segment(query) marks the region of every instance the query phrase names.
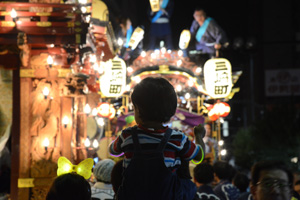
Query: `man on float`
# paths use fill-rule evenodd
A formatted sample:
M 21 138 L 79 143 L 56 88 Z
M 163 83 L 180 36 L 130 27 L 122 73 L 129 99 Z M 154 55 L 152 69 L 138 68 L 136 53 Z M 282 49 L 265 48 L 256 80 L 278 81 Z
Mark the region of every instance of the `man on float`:
M 203 65 L 207 59 L 214 57 L 218 57 L 218 51 L 222 46 L 225 47 L 228 45 L 228 40 L 226 34 L 222 28 L 217 24 L 215 20 L 210 17 L 208 17 L 204 9 L 200 8 L 196 8 L 194 12 L 194 20 L 190 28 L 191 37 L 191 41 L 189 47 L 190 51 L 192 49 L 196 49 L 198 53 L 200 53 L 202 58 L 203 57 L 205 61 L 204 62 L 202 61 Z

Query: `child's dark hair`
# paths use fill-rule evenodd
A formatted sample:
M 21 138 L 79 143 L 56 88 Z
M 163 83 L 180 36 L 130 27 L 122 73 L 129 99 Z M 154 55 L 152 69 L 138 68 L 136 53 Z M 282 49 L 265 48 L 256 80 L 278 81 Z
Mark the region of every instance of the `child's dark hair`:
M 57 177 L 54 181 L 46 197 L 46 200 L 91 200 L 91 188 L 89 183 L 81 176 L 77 174 L 73 173 L 69 173 Z
M 213 168 L 215 173 L 219 179 L 222 179 L 231 180 L 232 176 L 232 167 L 228 162 L 224 161 L 217 161 L 213 164 Z
M 214 173 L 213 166 L 208 163 L 202 163 L 198 165 L 194 168 L 194 175 L 195 179 L 198 183 L 207 184 L 211 183 L 214 179 Z
M 241 172 L 237 172 L 233 179 L 233 184 L 239 189 L 241 193 L 244 192 L 246 192 L 248 187 L 249 187 L 250 181 L 247 175 Z
M 163 78 L 159 77 L 153 78 L 155 77 L 148 77 L 143 79 L 140 83 L 136 85 L 133 92 L 131 96 L 132 101 L 135 107 L 137 107 L 139 111 L 139 117 L 144 121 L 153 121 L 160 122 L 164 123 L 169 121 L 171 117 L 175 114 L 177 106 L 177 96 L 175 91 L 173 87 L 169 82 L 169 81 Z

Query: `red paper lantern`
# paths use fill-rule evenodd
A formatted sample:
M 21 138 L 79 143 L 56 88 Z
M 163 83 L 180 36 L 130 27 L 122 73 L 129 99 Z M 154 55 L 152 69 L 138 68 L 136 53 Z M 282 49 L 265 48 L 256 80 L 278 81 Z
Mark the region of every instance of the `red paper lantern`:
M 111 119 L 115 116 L 116 112 L 115 108 L 110 104 L 105 102 L 103 103 L 99 103 L 97 108 L 97 112 L 98 116 Z
M 219 102 L 215 104 L 209 109 L 210 111 L 208 113 L 208 117 L 213 121 L 217 120 L 220 117 L 224 117 L 228 116 L 228 115 L 230 112 L 230 108 L 229 104 L 228 104 L 224 102 Z
M 218 102 L 220 103 L 216 103 L 215 106 L 214 106 L 218 113 L 220 117 L 224 117 L 228 116 L 228 115 L 230 112 L 230 108 L 229 104 L 228 104 L 224 102 Z
M 215 110 L 212 110 L 208 112 L 208 116 L 210 120 L 215 121 L 220 117 L 213 111 Z

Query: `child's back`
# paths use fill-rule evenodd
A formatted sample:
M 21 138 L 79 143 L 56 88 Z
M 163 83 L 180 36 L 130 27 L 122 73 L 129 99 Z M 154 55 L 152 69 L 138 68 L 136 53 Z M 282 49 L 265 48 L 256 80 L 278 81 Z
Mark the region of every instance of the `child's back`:
M 138 126 L 133 128 L 129 128 L 122 131 L 121 135 L 110 145 L 110 153 L 117 155 L 124 152 L 125 157 L 123 165 L 125 167 L 123 187 L 119 191 L 119 199 L 130 193 L 141 194 L 145 194 L 142 196 L 130 195 L 130 199 L 165 199 L 176 199 L 175 197 L 181 199 L 182 189 L 179 179 L 176 173 L 176 169 L 180 167 L 182 160 L 188 161 L 202 153 L 199 146 L 188 140 L 184 133 L 170 129 L 162 124 L 168 122 L 175 113 L 177 105 L 177 96 L 172 85 L 166 79 L 160 78 L 153 78 L 149 77 L 144 79 L 135 87 L 131 97 L 134 107 L 136 121 Z M 165 178 L 172 183 L 164 182 Z M 135 191 L 134 188 L 140 188 Z M 158 182 L 163 183 L 161 186 Z M 131 182 L 134 180 L 138 182 Z M 159 195 L 154 197 L 153 195 Z

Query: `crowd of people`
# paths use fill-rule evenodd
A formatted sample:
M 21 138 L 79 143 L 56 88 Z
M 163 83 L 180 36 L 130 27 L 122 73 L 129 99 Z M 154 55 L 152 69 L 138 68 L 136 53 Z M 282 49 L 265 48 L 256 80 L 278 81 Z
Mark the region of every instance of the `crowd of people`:
M 272 200 L 276 199 L 287 200 L 295 200 L 300 199 L 299 191 L 295 191 L 297 187 L 295 183 L 293 173 L 283 161 L 265 160 L 255 163 L 252 167 L 251 172 L 247 173 L 236 170 L 232 165 L 225 161 L 217 161 L 213 164 L 205 162 L 199 164 L 194 167 L 192 175 L 192 183 L 189 187 L 190 195 L 183 196 L 177 193 L 178 197 L 170 193 L 162 198 L 157 195 L 155 199 L 216 200 Z M 96 183 L 92 184 L 79 175 L 74 173 L 65 174 L 57 177 L 53 183 L 47 195 L 46 200 L 101 200 L 128 199 L 120 196 L 120 191 L 124 183 L 124 176 L 126 176 L 126 169 L 123 168 L 123 159 L 116 162 L 110 159 L 104 159 L 97 164 L 94 169 L 94 176 L 98 179 Z M 149 190 L 139 191 L 135 189 L 128 192 L 141 195 L 130 199 L 154 199 L 148 197 L 153 191 L 150 186 Z M 143 184 L 149 186 L 148 181 L 152 181 L 147 179 L 141 182 L 132 183 L 134 187 L 139 188 L 138 184 Z M 169 188 L 166 184 L 163 188 Z M 141 173 L 136 176 L 143 176 Z

